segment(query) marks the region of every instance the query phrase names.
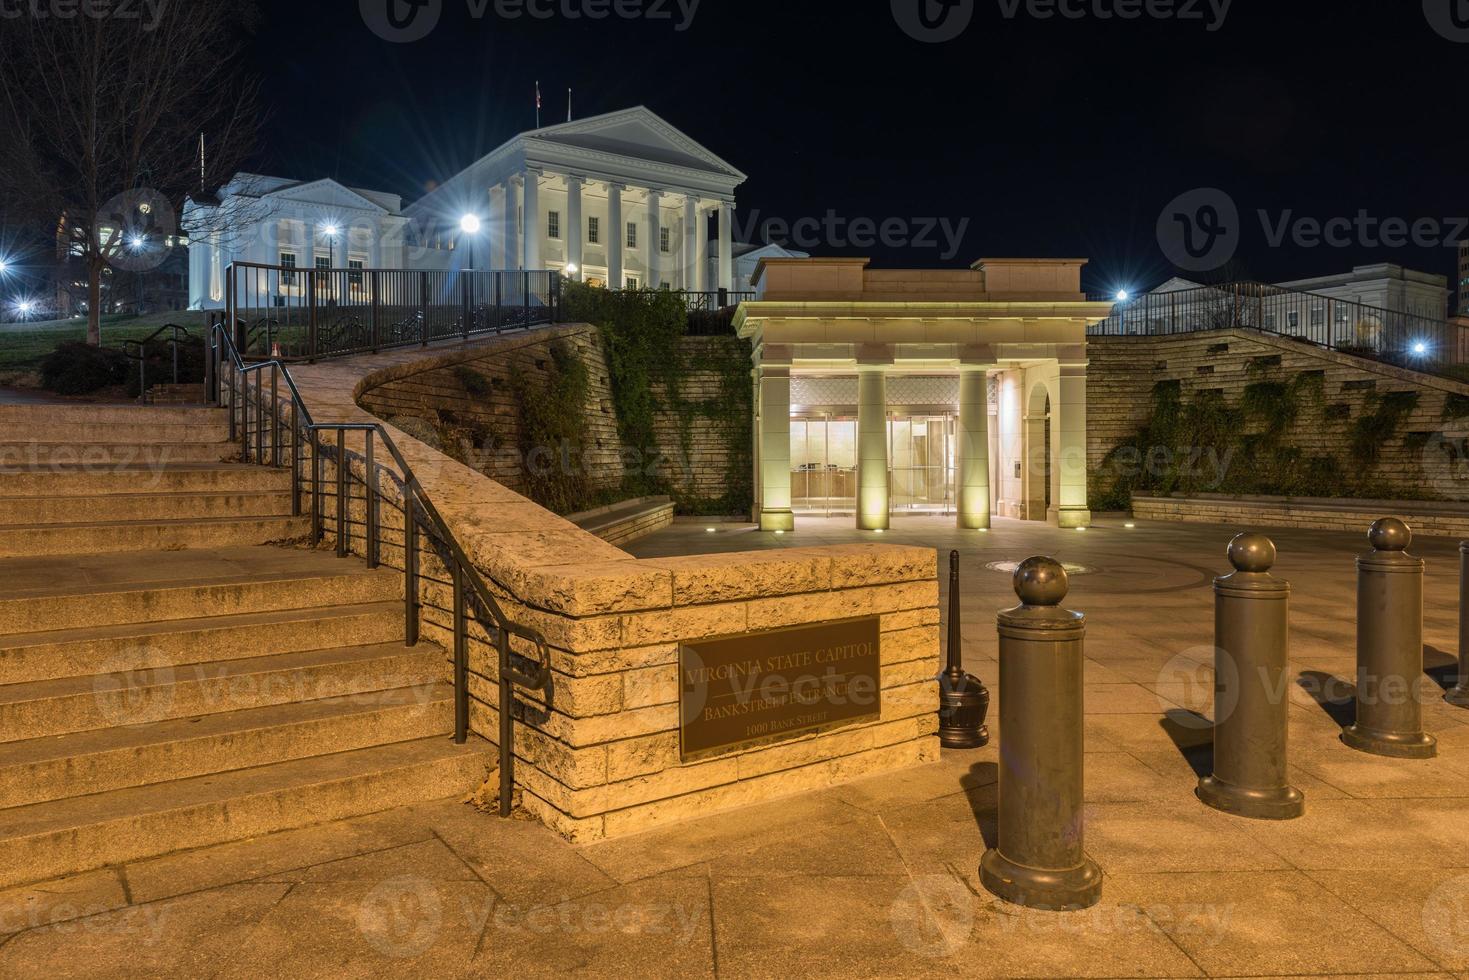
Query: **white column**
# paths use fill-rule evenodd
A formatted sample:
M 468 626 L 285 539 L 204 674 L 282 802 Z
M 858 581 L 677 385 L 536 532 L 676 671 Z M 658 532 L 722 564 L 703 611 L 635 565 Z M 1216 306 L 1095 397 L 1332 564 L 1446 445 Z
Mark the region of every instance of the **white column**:
M 890 526 L 889 497 L 888 436 L 885 375 L 883 369 L 862 367 L 859 376 L 858 429 L 858 476 L 857 529 L 862 530 L 885 530 Z
M 734 289 L 733 230 L 734 206 L 733 202 L 721 202 L 719 210 L 719 261 L 718 288 L 728 290 Z
M 692 195 L 686 195 L 684 208 L 683 265 L 682 285 L 685 290 L 690 291 L 698 289 L 697 263 L 698 259 L 697 235 L 698 219 L 700 212 L 698 200 Z
M 491 268 L 497 270 L 503 270 L 509 267 L 506 260 L 508 241 L 505 214 L 507 206 L 507 188 L 505 184 L 500 184 L 490 189 L 490 212 L 487 227 L 489 243 Z
M 790 412 L 791 384 L 789 368 L 761 368 L 759 380 L 759 476 L 761 489 L 760 530 L 765 531 L 794 531 L 791 489 L 791 457 Z
M 1059 476 L 1058 521 L 1061 528 L 1089 527 L 1092 521 L 1089 509 L 1087 475 L 1087 366 L 1062 366 L 1059 381 L 1059 405 L 1053 405 L 1056 451 L 1055 471 Z
M 621 196 L 625 186 L 617 183 L 608 183 L 608 229 L 603 233 L 606 237 L 606 248 L 608 271 L 608 289 L 622 290 L 625 286 L 624 253 L 626 231 L 623 221 Z
M 512 270 L 520 268 L 523 254 L 519 230 L 519 214 L 521 207 L 521 192 L 524 178 L 518 175 L 508 179 L 505 185 L 505 203 L 503 236 L 505 244 L 504 249 L 505 269 Z
M 991 505 L 989 445 L 988 377 L 984 368 L 961 368 L 958 444 L 958 526 L 962 529 L 988 529 L 991 525 Z
M 711 292 L 709 281 L 709 244 L 707 211 L 702 207 L 698 210 L 695 226 L 696 240 L 696 265 L 695 284 L 693 288 L 701 292 Z
M 527 167 L 524 178 L 522 231 L 523 241 L 523 268 L 527 270 L 538 270 L 542 268 L 541 246 L 544 229 L 540 207 L 539 192 L 540 169 Z
M 576 272 L 569 275 L 576 281 L 584 281 L 583 254 L 586 231 L 583 225 L 583 195 L 584 179 L 578 176 L 568 175 L 565 179 L 567 198 L 567 224 L 562 230 L 567 248 L 567 263 L 576 267 Z
M 647 201 L 647 220 L 648 240 L 644 250 L 646 254 L 646 265 L 647 287 L 651 289 L 659 288 L 662 283 L 661 215 L 662 191 L 649 189 Z

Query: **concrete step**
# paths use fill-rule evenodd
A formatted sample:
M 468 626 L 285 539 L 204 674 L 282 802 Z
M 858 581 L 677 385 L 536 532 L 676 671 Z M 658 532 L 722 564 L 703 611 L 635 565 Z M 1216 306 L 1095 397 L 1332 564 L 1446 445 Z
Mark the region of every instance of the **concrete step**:
M 0 560 L 0 634 L 30 633 L 41 630 L 67 630 L 290 610 L 312 609 L 323 606 L 402 600 L 402 574 L 386 569 L 370 570 L 359 561 L 343 560 L 322 552 L 266 547 L 238 547 L 167 554 L 116 554 L 57 556 Z
M 166 463 L 152 466 L 74 467 L 0 468 L 0 496 L 22 497 L 41 495 L 70 496 L 93 496 L 116 493 L 243 493 L 290 489 L 290 470 L 218 461 Z
M 150 444 L 83 444 L 70 442 L 16 441 L 14 431 L 8 431 L 4 442 L 0 442 L 0 472 L 51 466 L 104 468 L 118 465 L 156 467 L 165 464 L 227 461 L 239 456 L 239 444 L 228 442 Z
M 340 752 L 389 743 L 446 735 L 453 730 L 453 686 L 438 682 L 350 697 L 295 703 L 157 723 L 0 744 L 0 808 L 13 807 L 266 765 L 318 755 L 325 750 Z
M 309 532 L 309 518 L 271 517 L 205 518 L 140 522 L 120 521 L 77 524 L 51 524 L 11 525 L 0 527 L 0 558 L 52 555 L 92 554 L 103 552 L 173 551 L 187 549 L 270 543 L 302 540 Z
M 12 423 L 59 422 L 70 423 L 117 422 L 176 424 L 209 424 L 228 420 L 226 409 L 206 407 L 170 407 L 133 404 L 119 405 L 78 403 L 74 404 L 25 404 L 7 403 L 0 405 L 0 425 Z
M 203 384 L 186 384 L 182 383 L 177 385 L 171 384 L 153 385 L 148 392 L 148 400 L 150 404 L 159 406 L 176 405 L 202 405 L 206 400 L 205 388 Z
M 281 654 L 231 661 L 135 669 L 122 662 L 115 673 L 53 679 L 0 687 L 0 737 L 12 741 L 116 727 L 143 725 L 165 720 L 328 698 L 339 698 L 397 688 L 434 683 L 447 675 L 443 651 L 426 643 L 413 648 L 398 643 Z
M 291 495 L 287 489 L 261 492 L 232 493 L 228 492 L 197 493 L 167 492 L 81 496 L 48 495 L 44 497 L 24 497 L 0 496 L 0 526 L 26 524 L 62 524 L 75 522 L 78 516 L 85 516 L 91 522 L 137 522 L 239 517 L 273 517 L 290 515 Z
M 88 445 L 219 443 L 228 440 L 228 418 L 222 415 L 205 422 L 178 422 L 160 419 L 78 421 L 38 420 L 25 424 L 24 438 L 44 443 L 72 443 Z
M 490 744 L 475 738 L 466 746 L 456 746 L 447 738 L 432 738 L 379 746 L 255 768 L 0 810 L 0 889 L 175 851 L 241 839 L 466 793 L 480 784 L 493 762 Z
M 157 623 L 127 624 L 0 636 L 0 685 L 106 673 L 122 668 L 134 671 L 173 667 L 199 662 L 203 653 L 213 662 L 347 646 L 366 646 L 401 641 L 404 634 L 404 612 L 401 600 L 231 615 Z

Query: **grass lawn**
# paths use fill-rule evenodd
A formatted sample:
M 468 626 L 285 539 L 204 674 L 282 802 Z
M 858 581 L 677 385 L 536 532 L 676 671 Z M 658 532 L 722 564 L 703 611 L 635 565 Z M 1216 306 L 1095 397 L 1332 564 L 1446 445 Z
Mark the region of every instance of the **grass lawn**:
M 86 322 L 84 318 L 55 321 L 40 321 L 25 323 L 0 323 L 0 370 L 23 370 L 33 368 L 47 354 L 64 342 L 86 340 Z M 208 322 L 208 313 L 200 311 L 177 311 L 139 316 L 104 316 L 101 321 L 102 344 L 107 347 L 121 348 L 124 339 L 143 340 L 165 324 L 174 323 L 184 327 L 194 336 L 202 337 Z

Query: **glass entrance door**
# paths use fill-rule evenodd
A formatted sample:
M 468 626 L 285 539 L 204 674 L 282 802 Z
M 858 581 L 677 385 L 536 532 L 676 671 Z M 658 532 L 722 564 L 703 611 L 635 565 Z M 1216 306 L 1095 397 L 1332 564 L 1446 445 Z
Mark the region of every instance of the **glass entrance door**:
M 792 418 L 791 425 L 792 479 L 792 504 L 794 512 L 812 515 L 831 516 L 856 514 L 856 449 L 857 423 L 855 419 L 830 416 Z
M 957 420 L 954 415 L 895 417 L 889 423 L 891 480 L 890 504 L 892 512 L 952 514 L 956 504 Z

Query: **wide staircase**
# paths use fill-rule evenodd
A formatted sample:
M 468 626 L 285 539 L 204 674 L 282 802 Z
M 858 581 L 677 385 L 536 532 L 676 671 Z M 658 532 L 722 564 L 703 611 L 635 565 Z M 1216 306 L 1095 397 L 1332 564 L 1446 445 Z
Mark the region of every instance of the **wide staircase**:
M 308 521 L 291 516 L 290 472 L 233 462 L 224 413 L 215 409 L 0 405 L 0 887 L 464 793 L 480 785 L 493 761 L 487 742 L 452 743 L 453 698 L 444 650 L 428 642 L 406 647 L 402 575 L 307 547 Z

